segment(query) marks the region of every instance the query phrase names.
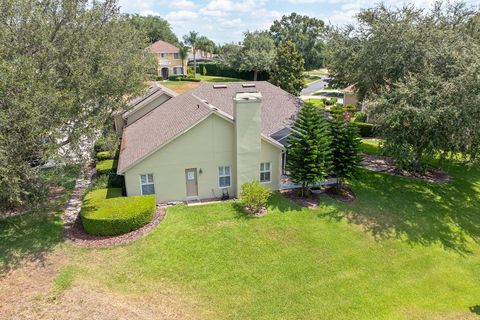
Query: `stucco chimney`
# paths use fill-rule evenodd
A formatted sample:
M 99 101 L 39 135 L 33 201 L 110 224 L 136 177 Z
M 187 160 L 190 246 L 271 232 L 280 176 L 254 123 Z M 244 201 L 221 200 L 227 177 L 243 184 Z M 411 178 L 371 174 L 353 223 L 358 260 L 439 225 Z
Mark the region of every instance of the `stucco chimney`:
M 236 150 L 236 191 L 237 197 L 239 197 L 242 183 L 249 182 L 255 180 L 259 180 L 259 173 L 261 145 L 261 105 L 262 97 L 259 92 L 247 92 L 245 93 L 236 93 L 234 100 L 234 111 Z

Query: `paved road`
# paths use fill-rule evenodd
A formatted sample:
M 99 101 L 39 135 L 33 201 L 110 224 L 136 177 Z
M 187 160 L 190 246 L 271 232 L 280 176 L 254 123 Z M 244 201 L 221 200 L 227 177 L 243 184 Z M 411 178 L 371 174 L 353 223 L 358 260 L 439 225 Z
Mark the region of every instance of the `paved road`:
M 311 83 L 307 85 L 308 86 L 301 91 L 301 95 L 308 95 L 320 90 L 321 90 L 328 86 L 328 83 L 325 81 L 329 78 L 326 76 L 319 80 Z

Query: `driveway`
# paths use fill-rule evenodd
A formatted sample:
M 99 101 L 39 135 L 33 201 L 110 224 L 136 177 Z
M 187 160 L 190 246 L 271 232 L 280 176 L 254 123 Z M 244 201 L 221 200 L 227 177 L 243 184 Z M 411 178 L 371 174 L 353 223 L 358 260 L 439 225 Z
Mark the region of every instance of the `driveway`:
M 324 76 L 319 80 L 315 81 L 308 84 L 306 88 L 305 88 L 301 91 L 301 95 L 309 95 L 315 93 L 315 92 L 323 89 L 328 86 L 328 83 L 326 81 L 328 78 L 328 76 Z

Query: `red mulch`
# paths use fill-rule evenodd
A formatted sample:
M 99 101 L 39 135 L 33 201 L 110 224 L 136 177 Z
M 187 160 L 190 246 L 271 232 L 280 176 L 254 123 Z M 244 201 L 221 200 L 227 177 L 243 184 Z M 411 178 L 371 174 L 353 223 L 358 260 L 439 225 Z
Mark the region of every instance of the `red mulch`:
M 452 179 L 446 172 L 439 170 L 429 170 L 424 173 L 412 173 L 407 171 L 401 170 L 396 166 L 394 160 L 389 157 L 374 155 L 369 155 L 365 154 L 364 159 L 362 163 L 363 166 L 372 171 L 380 172 L 400 176 L 418 179 L 423 180 L 430 182 L 441 183 L 448 183 L 452 181 Z
M 158 206 L 154 217 L 150 223 L 136 230 L 125 234 L 114 236 L 97 236 L 86 233 L 82 225 L 80 215 L 79 215 L 73 225 L 69 227 L 65 226 L 65 231 L 64 233 L 65 239 L 77 245 L 88 247 L 103 247 L 127 244 L 145 235 L 158 225 L 164 218 L 166 214 L 166 206 Z
M 338 201 L 343 202 L 351 202 L 355 200 L 356 198 L 356 194 L 349 187 L 345 186 L 341 186 L 340 189 L 340 193 L 337 189 L 336 186 L 329 186 L 325 191 L 326 194 L 332 198 Z
M 281 190 L 280 193 L 287 198 L 298 205 L 302 207 L 308 208 L 311 209 L 316 209 L 319 205 L 319 199 L 318 195 L 310 195 L 307 197 L 301 197 L 299 193 L 300 191 L 296 189 L 289 189 L 285 190 Z

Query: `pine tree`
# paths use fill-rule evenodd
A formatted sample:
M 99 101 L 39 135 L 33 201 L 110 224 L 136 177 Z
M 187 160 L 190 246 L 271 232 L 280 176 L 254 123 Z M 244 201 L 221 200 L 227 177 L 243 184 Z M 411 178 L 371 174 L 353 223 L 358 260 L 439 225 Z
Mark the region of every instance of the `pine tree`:
M 357 127 L 351 122 L 346 119 L 345 112 L 341 106 L 335 106 L 330 111 L 333 117 L 330 123 L 331 144 L 332 160 L 332 168 L 331 173 L 338 179 L 337 186 L 337 191 L 343 184 L 344 179 L 354 178 L 358 172 L 362 159 L 360 155 L 360 139 Z
M 296 46 L 291 40 L 280 44 L 276 51 L 276 54 L 271 73 L 270 74 L 272 83 L 278 86 L 294 95 L 298 96 L 303 88 L 305 87 L 304 80 L 304 60 L 300 52 L 296 50 Z
M 299 112 L 288 141 L 289 145 L 286 167 L 290 177 L 294 182 L 302 185 L 301 195 L 305 197 L 307 189 L 311 184 L 325 179 L 328 175 L 331 163 L 330 148 L 331 142 L 328 128 L 328 124 L 325 118 L 323 110 L 307 103 L 302 108 Z

